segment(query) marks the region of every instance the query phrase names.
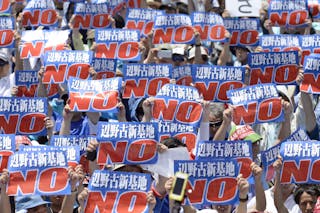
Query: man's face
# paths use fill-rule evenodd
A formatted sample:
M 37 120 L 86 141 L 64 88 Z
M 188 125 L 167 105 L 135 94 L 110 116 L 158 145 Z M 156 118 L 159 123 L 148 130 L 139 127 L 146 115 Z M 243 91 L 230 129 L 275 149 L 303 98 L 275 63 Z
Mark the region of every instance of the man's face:
M 246 49 L 237 47 L 236 50 L 236 55 L 237 59 L 241 62 L 245 62 L 247 59 L 248 51 Z
M 9 73 L 10 68 L 9 65 L 10 64 L 7 64 L 0 66 L 0 78 L 6 77 Z
M 304 191 L 300 198 L 299 206 L 302 213 L 312 213 L 316 203 L 317 199 L 316 197 L 309 194 L 305 192 Z
M 28 213 L 47 213 L 47 208 L 46 204 L 44 204 L 30 209 L 28 209 Z

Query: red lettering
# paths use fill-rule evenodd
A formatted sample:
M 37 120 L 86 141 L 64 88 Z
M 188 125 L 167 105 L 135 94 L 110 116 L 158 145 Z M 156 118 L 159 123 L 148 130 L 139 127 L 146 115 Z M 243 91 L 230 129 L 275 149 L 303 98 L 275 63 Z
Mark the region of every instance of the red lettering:
M 11 45 L 13 43 L 14 39 L 14 35 L 13 30 L 1 30 L 0 33 L 0 46 L 4 47 L 7 46 Z
M 237 44 L 238 38 L 240 32 L 238 31 L 234 31 L 231 33 L 231 37 L 229 42 L 231 46 L 233 46 Z
M 305 23 L 305 21 L 308 17 L 308 11 L 304 10 L 300 11 L 294 11 L 290 13 L 289 25 L 301 25 Z
M 2 13 L 7 11 L 8 9 L 9 11 L 10 5 L 10 0 L 2 0 L 1 3 L 0 12 Z
M 27 114 L 22 117 L 21 120 L 19 128 L 19 132 L 22 134 L 26 134 L 35 133 L 41 132 L 45 127 L 44 125 L 44 121 L 45 115 L 35 114 L 37 113 L 30 113 L 32 114 Z
M 275 80 L 276 83 L 282 83 L 286 84 L 290 83 L 294 83 L 296 79 L 298 74 L 299 74 L 299 70 L 297 65 L 282 65 L 284 66 L 280 66 L 276 69 Z
M 194 31 L 192 27 L 188 26 L 183 26 L 178 28 L 177 28 L 175 32 L 174 39 L 175 42 L 181 43 L 185 43 L 189 42 L 193 39 L 194 35 Z
M 179 104 L 178 109 L 176 116 L 176 119 L 181 122 L 184 123 L 194 123 L 199 121 L 201 117 L 202 113 L 202 107 L 200 103 L 194 102 L 187 102 L 187 101 Z
M 243 120 L 243 123 L 250 124 L 254 123 L 255 121 L 256 107 L 257 109 L 257 103 L 249 103 L 246 109 L 246 106 L 236 106 L 234 110 L 234 115 L 233 120 L 238 126 Z
M 63 168 L 49 168 L 47 169 L 42 171 L 40 174 L 38 186 L 39 191 L 46 193 L 53 192 L 57 192 L 63 190 L 67 187 L 68 183 L 67 178 L 68 180 L 68 174 L 67 169 Z M 51 184 L 55 183 L 54 184 L 54 185 Z
M 173 35 L 173 30 L 175 29 L 171 28 L 167 28 L 165 29 L 155 29 L 154 31 L 153 44 L 167 43 L 171 43 L 171 42 Z
M 240 172 L 238 173 L 242 174 L 243 178 L 247 178 L 251 176 L 251 166 L 250 168 L 252 161 L 250 158 L 245 158 L 245 157 L 243 158 L 237 158 L 237 161 L 240 165 Z
M 170 121 L 174 120 L 175 110 L 178 104 L 178 101 L 176 100 L 169 100 L 167 105 L 166 102 L 166 101 L 162 99 L 155 99 L 154 101 L 153 112 L 153 116 L 155 119 L 159 119 L 163 118 L 163 120 Z
M 177 85 L 181 85 L 190 86 L 190 85 L 193 81 L 191 76 L 187 76 L 179 78 L 176 82 Z
M 69 94 L 70 100 L 69 105 L 71 110 L 74 111 L 88 111 L 90 106 L 91 100 L 92 95 L 93 97 L 93 92 L 89 92 L 82 94 L 79 92 L 70 92 Z
M 209 27 L 208 25 L 200 26 L 202 25 L 197 25 L 193 27 L 195 28 L 195 30 L 199 32 L 201 40 L 207 40 L 208 38 Z
M 210 34 L 209 33 L 210 40 L 214 41 L 223 40 L 225 39 L 225 27 L 222 25 L 218 25 L 211 27 Z
M 97 72 L 97 76 L 96 79 L 104 79 L 111 78 L 115 77 L 115 72 L 111 71 L 106 71 L 104 72 Z
M 222 178 L 218 178 L 211 181 L 208 186 L 207 192 L 211 192 L 210 193 L 206 193 L 207 197 L 207 201 L 208 200 L 212 202 L 219 202 L 223 201 L 225 202 L 229 200 L 231 200 L 236 196 L 237 192 L 237 182 L 236 178 L 229 177 L 226 177 Z
M 116 108 L 116 107 L 118 103 L 117 97 L 118 99 L 118 92 L 116 91 L 107 91 L 97 94 L 93 100 L 93 102 L 92 107 L 97 110 L 104 111 Z
M 123 163 L 124 161 L 125 154 L 126 152 L 127 142 L 122 141 L 115 143 L 115 148 L 114 145 L 112 142 L 101 142 L 97 157 L 97 163 L 100 164 L 106 164 L 106 163 L 111 161 L 113 163 Z
M 118 52 L 118 58 L 121 59 L 132 59 L 136 58 L 139 54 L 139 46 L 138 42 L 124 42 L 120 44 Z
M 251 69 L 250 81 L 250 85 L 255 85 L 261 83 L 271 83 L 272 81 L 273 71 L 273 67 L 265 67 L 265 69 L 263 70 L 260 68 L 255 68 Z
M 89 73 L 90 65 L 88 64 L 73 64 L 71 65 L 70 65 L 67 71 L 68 71 L 67 73 L 66 80 L 68 80 L 70 76 L 75 77 L 82 79 L 87 79 L 89 77 Z M 57 83 L 61 83 L 59 82 L 54 82 Z
M 86 14 L 82 15 L 76 14 L 74 17 L 73 22 L 74 20 L 73 27 L 73 28 L 77 29 L 79 28 L 86 29 L 90 28 L 91 19 L 91 15 L 90 14 Z
M 217 99 L 221 101 L 228 101 L 229 99 L 227 97 L 227 91 L 234 89 L 242 88 L 243 87 L 243 83 L 241 82 L 222 82 L 219 88 L 219 91 Z
M 290 183 L 292 179 L 293 178 L 294 178 L 294 182 L 298 183 L 300 182 L 304 182 L 307 180 L 308 174 L 308 169 L 310 164 L 310 160 L 300 160 L 299 165 L 297 165 L 295 161 L 284 161 L 283 164 L 282 172 L 281 177 L 281 183 Z
M 311 175 L 311 180 L 315 181 L 319 181 L 320 179 L 320 175 L 319 171 L 320 165 L 320 160 L 317 160 L 312 163 L 311 173 L 310 171 Z
M 246 45 L 255 44 L 258 40 L 259 32 L 255 30 L 249 30 L 241 32 L 240 40 L 240 44 Z
M 192 191 L 192 193 L 188 193 L 187 198 L 189 199 L 190 203 L 195 204 L 201 204 L 203 200 L 206 187 L 206 184 L 207 180 L 205 179 L 198 179 L 194 181 L 194 185 L 193 187 L 189 180 L 187 184 L 187 190 L 191 189 Z
M 129 146 L 128 157 L 128 161 L 135 162 L 143 162 L 151 159 L 154 158 L 157 152 L 157 142 L 152 140 L 146 140 L 139 140 L 132 142 Z
M 272 23 L 279 26 L 285 26 L 287 22 L 288 12 L 282 11 L 281 14 L 277 13 L 278 12 L 272 13 L 270 14 L 269 18 Z
M 196 81 L 195 86 L 199 92 L 203 96 L 204 100 L 208 101 L 212 101 L 214 100 L 216 96 L 216 92 L 218 84 L 218 82 L 209 82 L 209 83 L 208 87 L 207 84 L 204 82 L 197 82 Z
M 289 13 L 285 11 L 282 11 L 280 14 L 276 12 L 275 13 L 271 13 L 269 19 L 270 17 L 271 22 L 279 26 L 284 26 L 287 24 L 292 25 L 290 26 L 295 26 L 304 24 L 306 19 L 308 18 L 308 11 L 304 10 L 299 10 L 301 11 L 294 11 Z
M 300 86 L 300 90 L 305 92 L 312 93 L 320 93 L 320 74 L 306 73 L 304 73 L 304 78 L 302 84 Z
M 165 77 L 161 78 L 157 78 L 149 80 L 148 92 L 148 96 L 156 96 L 157 91 L 161 88 L 162 88 L 163 85 L 170 83 L 170 79 Z
M 56 83 L 63 83 L 65 79 L 65 75 L 67 70 L 67 66 L 66 64 L 62 64 L 58 66 L 58 70 L 57 70 L 55 65 L 47 65 L 45 68 L 45 72 L 42 80 L 44 84 L 45 83 L 49 83 L 52 81 Z
M 116 58 L 117 43 L 110 43 L 108 47 L 108 44 L 97 44 L 96 50 L 96 54 L 95 57 L 98 58 L 108 58 L 112 59 Z
M 58 15 L 56 11 L 52 9 L 47 9 L 49 10 L 43 10 L 41 14 L 41 24 L 46 26 L 50 26 L 56 24 L 58 20 L 58 16 L 56 15 Z
M 153 27 L 154 22 L 152 21 L 147 22 L 141 21 L 137 21 L 137 22 L 133 20 L 128 20 L 126 24 L 126 28 L 129 29 L 136 29 L 142 31 L 144 35 L 148 35 L 151 31 Z
M 15 134 L 18 124 L 19 115 L 9 115 L 8 120 L 5 115 L 1 115 L 3 116 L 0 116 L 0 130 L 5 134 Z
M 136 84 L 136 80 L 130 79 L 128 80 L 126 80 L 126 82 L 123 93 L 123 98 L 130 98 L 132 94 L 133 95 L 136 97 L 144 97 L 146 88 L 147 80 L 148 79 L 140 79 L 138 80 L 138 84 Z
M 44 26 L 48 25 L 49 26 L 54 24 L 57 23 L 58 19 L 57 13 L 55 10 L 51 9 L 45 9 L 47 10 L 42 10 L 24 11 L 23 14 L 22 22 L 22 26 L 26 27 L 27 26 L 33 26 L 46 25 Z
M 10 195 L 15 195 L 20 191 L 24 194 L 32 194 L 35 192 L 36 182 L 36 178 L 38 171 L 36 170 L 29 170 L 28 172 L 27 170 L 25 175 L 20 171 L 13 171 L 9 173 L 9 183 L 7 189 L 7 194 Z
M 85 212 L 94 212 L 95 210 L 95 209 L 99 211 L 97 212 L 110 213 L 114 212 L 113 210 L 114 206 L 118 193 L 119 192 L 112 192 L 108 191 L 104 197 L 101 193 L 102 192 L 90 192 L 88 196 L 88 201 L 85 210 Z
M 109 15 L 107 14 L 96 14 L 98 15 L 94 15 L 93 22 L 93 27 L 96 28 L 103 28 L 107 27 L 110 23 L 109 22 Z
M 278 118 L 281 115 L 282 111 L 281 103 L 281 99 L 277 98 L 275 98 L 271 99 L 265 100 L 260 103 L 259 108 L 258 117 L 259 121 L 264 122 L 274 119 Z
M 31 85 L 30 87 L 24 86 L 18 86 L 18 92 L 16 96 L 19 97 L 34 97 L 36 93 L 37 89 L 37 85 Z
M 120 195 L 119 202 L 117 206 L 117 210 L 116 212 L 128 213 L 143 212 L 144 212 L 147 206 L 146 199 L 147 201 L 147 197 L 145 192 L 141 192 L 135 191 L 137 192 L 126 192 Z M 133 202 L 134 200 L 134 204 Z
M 37 57 L 41 55 L 43 48 L 44 44 L 45 43 L 41 41 L 37 41 L 34 45 L 32 42 L 25 42 L 22 46 L 21 52 L 20 55 L 21 59 L 25 59 L 31 57 Z

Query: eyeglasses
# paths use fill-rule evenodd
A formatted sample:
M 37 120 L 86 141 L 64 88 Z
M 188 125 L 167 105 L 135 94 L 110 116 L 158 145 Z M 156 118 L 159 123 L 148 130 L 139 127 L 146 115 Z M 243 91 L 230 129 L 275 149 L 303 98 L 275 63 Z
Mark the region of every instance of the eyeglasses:
M 215 128 L 216 127 L 220 127 L 221 126 L 223 121 L 221 120 L 222 121 L 209 122 L 210 127 Z

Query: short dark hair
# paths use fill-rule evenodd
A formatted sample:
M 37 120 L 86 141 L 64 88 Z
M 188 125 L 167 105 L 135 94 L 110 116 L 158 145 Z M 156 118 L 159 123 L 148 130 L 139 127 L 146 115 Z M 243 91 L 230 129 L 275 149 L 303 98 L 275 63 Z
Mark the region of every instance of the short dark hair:
M 180 140 L 174 137 L 170 137 L 168 138 L 167 138 L 161 141 L 161 143 L 168 147 L 169 149 L 172 148 L 182 147 L 186 147 L 186 144 L 185 144 Z
M 320 196 L 320 192 L 318 186 L 311 184 L 304 184 L 302 185 L 298 185 L 298 188 L 295 190 L 294 195 L 294 199 L 297 205 L 298 204 L 299 206 L 301 195 L 305 192 L 310 195 L 313 196 L 317 197 Z

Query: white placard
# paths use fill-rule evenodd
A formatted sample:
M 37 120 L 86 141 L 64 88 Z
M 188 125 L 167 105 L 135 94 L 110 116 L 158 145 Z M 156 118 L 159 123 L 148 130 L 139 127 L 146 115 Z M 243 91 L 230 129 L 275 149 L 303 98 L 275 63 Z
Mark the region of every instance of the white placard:
M 260 17 L 259 11 L 261 8 L 261 0 L 226 0 L 226 10 L 230 13 L 231 17 Z

